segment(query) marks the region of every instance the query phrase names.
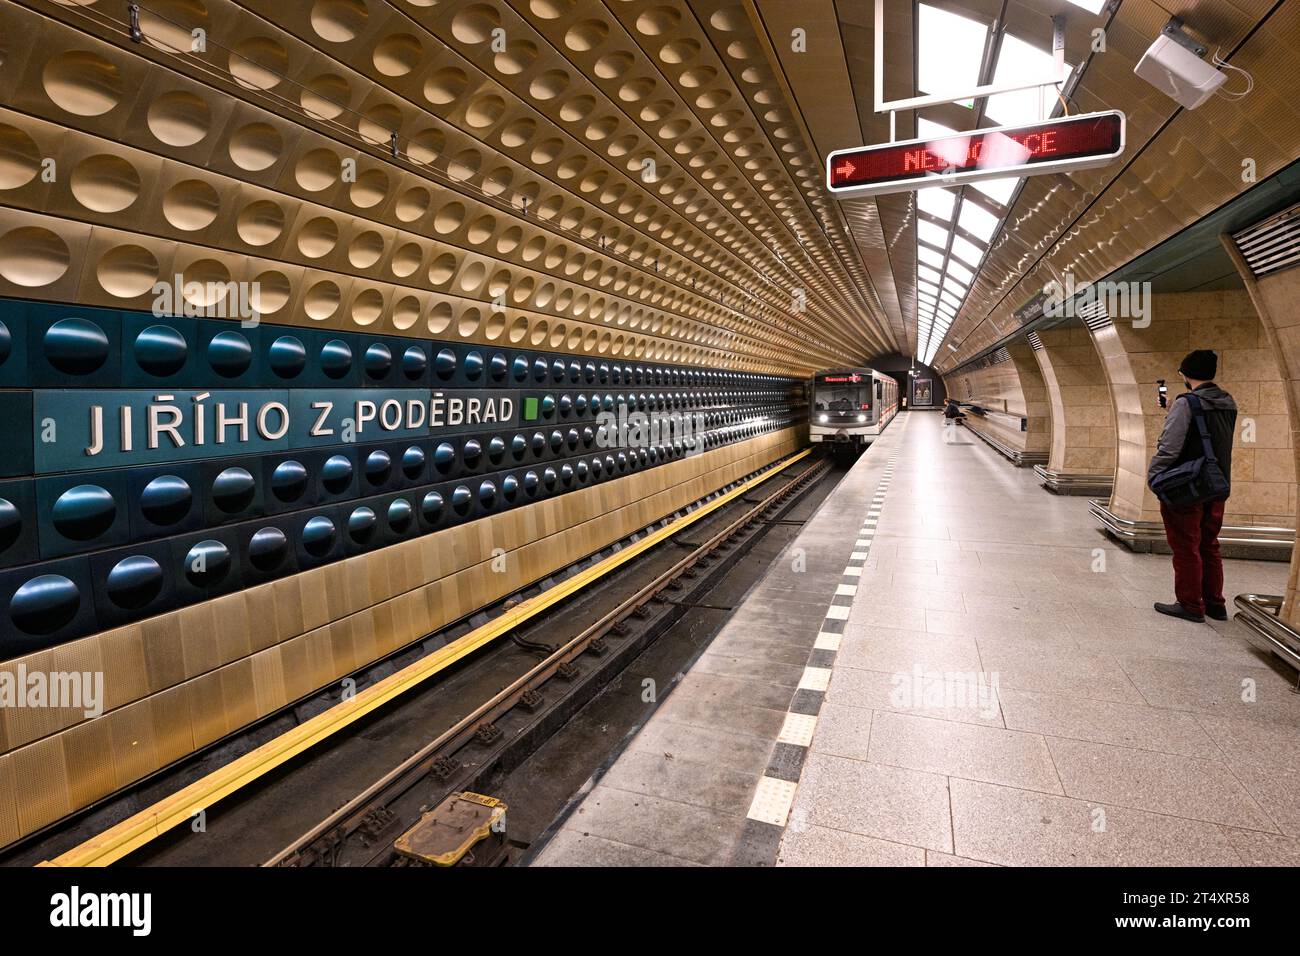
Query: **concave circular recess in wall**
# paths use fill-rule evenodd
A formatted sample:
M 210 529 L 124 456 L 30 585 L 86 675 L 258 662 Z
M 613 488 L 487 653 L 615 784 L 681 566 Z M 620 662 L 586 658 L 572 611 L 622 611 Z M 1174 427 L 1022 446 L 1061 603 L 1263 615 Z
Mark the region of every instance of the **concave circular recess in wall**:
M 310 22 L 313 29 L 322 39 L 334 43 L 343 43 L 353 40 L 365 27 L 368 16 L 367 6 L 360 0 L 316 0 L 311 9 Z
M 185 231 L 198 231 L 206 228 L 215 222 L 220 210 L 220 198 L 215 188 L 208 183 L 197 179 L 189 179 L 178 182 L 168 189 L 163 199 L 163 213 L 168 222 L 176 228 Z
M 350 98 L 350 87 L 344 78 L 335 74 L 323 74 L 305 82 L 299 94 L 299 101 L 304 110 L 311 116 L 318 119 L 332 120 L 342 114 Z
M 38 288 L 52 284 L 62 278 L 69 268 L 71 255 L 67 245 L 62 238 L 52 231 L 39 227 L 19 227 L 0 236 L 0 276 L 17 285 L 29 288 Z
M 150 130 L 161 143 L 176 147 L 189 147 L 201 142 L 207 135 L 211 126 L 211 111 L 207 103 L 197 95 L 186 91 L 171 91 L 160 96 L 151 103 L 148 110 L 147 123 Z
M 383 312 L 384 301 L 382 293 L 376 289 L 365 289 L 353 299 L 350 310 L 351 319 L 356 324 L 362 326 L 369 326 L 379 319 Z
M 237 218 L 236 231 L 242 241 L 249 245 L 260 247 L 267 245 L 279 239 L 283 232 L 285 222 L 284 211 L 275 203 L 268 200 L 258 200 L 251 203 L 242 210 Z
M 270 269 L 255 277 L 249 298 L 253 307 L 260 316 L 271 315 L 279 311 L 288 303 L 292 289 L 289 279 L 284 273 Z
M 142 187 L 140 174 L 131 163 L 120 157 L 107 154 L 99 154 L 83 158 L 72 170 L 69 183 L 74 199 L 88 210 L 108 214 L 120 212 L 130 207 L 139 197 Z
M 312 150 L 301 157 L 294 173 L 299 186 L 308 191 L 315 192 L 321 191 L 333 185 L 337 181 L 340 171 L 339 157 L 329 150 L 321 148 Z
M 437 257 L 430 265 L 428 275 L 430 283 L 434 285 L 444 285 L 454 276 L 458 263 L 456 256 L 452 253 L 448 252 Z
M 374 230 L 367 230 L 353 239 L 348 248 L 348 255 L 349 263 L 354 267 L 360 269 L 367 269 L 377 263 L 384 253 L 384 241 L 382 236 Z
M 407 33 L 398 33 L 387 36 L 376 45 L 372 57 L 375 68 L 383 75 L 391 77 L 400 77 L 412 72 L 420 63 L 424 55 L 423 46 L 415 36 Z
M 395 206 L 395 211 L 398 219 L 403 222 L 413 222 L 423 216 L 429 209 L 431 202 L 431 196 L 428 190 L 421 187 L 412 187 L 403 192 L 399 197 Z
M 43 70 L 42 81 L 46 95 L 60 108 L 75 115 L 92 117 L 102 115 L 116 107 L 121 100 L 123 80 L 117 66 L 98 54 L 83 49 L 56 54 L 47 61 Z
M 279 160 L 283 147 L 283 140 L 278 130 L 269 124 L 258 122 L 242 126 L 230 136 L 228 151 L 233 163 L 241 169 L 250 172 L 258 172 L 268 169 Z
M 12 125 L 0 123 L 0 191 L 20 188 L 35 179 L 41 170 L 42 157 L 35 141 L 24 131 Z
M 183 271 L 184 284 L 181 291 L 187 303 L 200 308 L 207 309 L 215 306 L 228 296 L 231 276 L 227 267 L 216 259 L 204 258 L 190 263 Z
M 318 321 L 325 321 L 336 313 L 341 303 L 341 292 L 337 284 L 328 280 L 322 280 L 309 288 L 304 299 L 304 309 L 309 318 Z
M 237 83 L 246 89 L 259 90 L 270 90 L 279 85 L 289 68 L 288 54 L 283 45 L 268 37 L 260 36 L 247 38 L 236 42 L 229 55 L 229 71 Z

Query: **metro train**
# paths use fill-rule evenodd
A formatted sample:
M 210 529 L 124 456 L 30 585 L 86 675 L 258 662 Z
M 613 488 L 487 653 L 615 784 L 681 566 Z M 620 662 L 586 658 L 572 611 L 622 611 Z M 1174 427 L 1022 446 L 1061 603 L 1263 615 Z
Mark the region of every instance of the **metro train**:
M 893 377 L 870 368 L 850 368 L 818 371 L 811 380 L 810 441 L 849 445 L 860 451 L 880 435 L 897 414 L 899 405 L 899 385 Z

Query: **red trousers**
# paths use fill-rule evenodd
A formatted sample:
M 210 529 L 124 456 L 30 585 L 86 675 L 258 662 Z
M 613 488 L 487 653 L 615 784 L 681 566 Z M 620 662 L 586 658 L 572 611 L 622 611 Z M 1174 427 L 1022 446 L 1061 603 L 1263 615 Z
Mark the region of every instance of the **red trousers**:
M 1223 566 L 1218 538 L 1223 522 L 1225 500 L 1218 500 L 1180 507 L 1160 504 L 1168 545 L 1172 548 L 1176 598 L 1186 611 L 1204 613 L 1207 605 L 1220 608 L 1227 606 L 1223 591 Z

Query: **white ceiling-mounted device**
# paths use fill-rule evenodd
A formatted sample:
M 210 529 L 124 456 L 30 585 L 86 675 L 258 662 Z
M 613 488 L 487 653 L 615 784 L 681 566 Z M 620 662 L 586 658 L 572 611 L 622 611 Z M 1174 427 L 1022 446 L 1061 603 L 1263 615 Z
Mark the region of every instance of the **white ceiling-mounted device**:
M 1141 58 L 1134 71 L 1139 76 L 1187 109 L 1194 109 L 1203 104 L 1226 80 L 1226 75 L 1202 59 L 1208 49 L 1184 32 L 1182 20 L 1175 17 L 1166 24 L 1161 34 Z

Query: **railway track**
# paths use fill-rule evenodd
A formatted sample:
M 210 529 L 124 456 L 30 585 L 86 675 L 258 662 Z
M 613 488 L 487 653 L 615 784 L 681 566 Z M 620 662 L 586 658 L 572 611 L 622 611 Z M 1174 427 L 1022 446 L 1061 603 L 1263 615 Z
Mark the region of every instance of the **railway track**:
M 832 468 L 829 458 L 814 456 L 775 465 L 763 473 L 763 481 L 599 579 L 439 676 L 205 811 L 202 828 L 177 826 L 121 859 L 125 865 L 398 866 L 411 862 L 394 851 L 393 842 L 447 796 L 465 790 L 486 792 L 536 752 L 692 606 Z M 716 493 L 691 507 L 693 512 L 718 497 Z M 510 847 L 516 856 L 527 844 L 517 840 Z M 356 794 L 338 806 L 339 796 Z

